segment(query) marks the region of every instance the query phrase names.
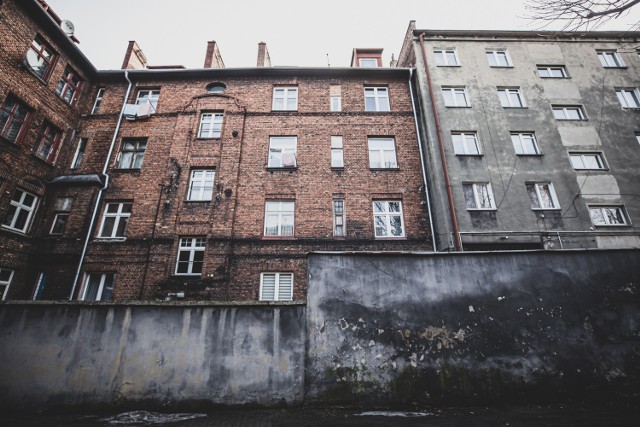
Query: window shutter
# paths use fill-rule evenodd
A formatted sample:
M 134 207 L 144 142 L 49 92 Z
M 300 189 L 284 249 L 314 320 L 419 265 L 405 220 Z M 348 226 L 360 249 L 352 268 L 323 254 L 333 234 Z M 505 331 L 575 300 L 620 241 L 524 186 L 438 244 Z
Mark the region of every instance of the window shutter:
M 271 301 L 275 301 L 275 296 L 276 274 L 274 273 L 262 273 L 262 282 L 260 300 Z
M 279 274 L 278 300 L 292 300 L 293 284 L 293 276 L 291 273 Z

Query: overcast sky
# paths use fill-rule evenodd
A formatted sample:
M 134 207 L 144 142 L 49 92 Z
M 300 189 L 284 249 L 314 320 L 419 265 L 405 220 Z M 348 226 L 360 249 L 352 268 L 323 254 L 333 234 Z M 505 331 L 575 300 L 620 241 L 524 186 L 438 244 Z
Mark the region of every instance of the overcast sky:
M 189 68 L 202 68 L 208 40 L 216 40 L 226 67 L 252 67 L 256 66 L 257 44 L 261 41 L 266 42 L 274 66 L 292 66 L 325 67 L 329 61 L 333 67 L 348 67 L 353 47 L 384 48 L 383 60 L 388 64 L 392 54 L 398 54 L 410 20 L 415 20 L 419 29 L 480 29 L 529 30 L 538 29 L 523 17 L 526 13 L 521 0 L 326 0 L 322 1 L 256 0 L 46 0 L 61 18 L 73 21 L 82 52 L 100 69 L 120 69 L 129 39 L 137 41 L 151 65 L 183 65 Z M 629 15 L 600 29 L 627 30 L 630 24 L 640 20 L 640 5 Z

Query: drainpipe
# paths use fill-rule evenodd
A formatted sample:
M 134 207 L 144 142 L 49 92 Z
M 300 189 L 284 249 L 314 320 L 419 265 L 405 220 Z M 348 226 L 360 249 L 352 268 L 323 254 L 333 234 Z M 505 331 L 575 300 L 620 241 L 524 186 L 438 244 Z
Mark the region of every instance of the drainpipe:
M 430 98 L 436 127 L 442 164 L 446 187 L 449 206 L 453 230 L 455 247 L 456 251 L 462 251 L 462 244 L 454 205 L 450 179 L 448 169 L 447 161 L 445 156 L 444 145 L 441 126 L 436 106 L 432 83 L 427 61 L 427 57 L 424 45 L 424 33 L 420 33 L 419 38 L 422 60 L 425 70 Z
M 409 88 L 412 106 L 414 120 L 421 161 L 421 166 L 424 185 L 428 212 L 430 225 L 430 229 L 432 236 L 432 244 L 433 252 L 437 252 L 437 245 L 435 235 L 434 224 L 432 214 L 429 190 L 427 178 L 425 161 L 417 116 L 416 108 L 414 98 L 414 91 L 412 83 L 413 68 L 409 68 Z
M 115 145 L 124 114 L 124 110 L 131 91 L 132 83 L 128 76 L 128 71 L 124 70 L 124 76 L 128 83 L 128 87 L 126 92 L 118 119 L 102 172 L 102 176 L 104 177 L 104 185 L 99 189 L 89 225 L 78 265 L 74 279 L 71 292 L 69 296 L 69 301 L 73 300 L 74 295 L 82 268 L 84 259 L 87 251 L 90 238 L 91 238 L 103 192 L 108 188 L 109 181 L 108 168 Z

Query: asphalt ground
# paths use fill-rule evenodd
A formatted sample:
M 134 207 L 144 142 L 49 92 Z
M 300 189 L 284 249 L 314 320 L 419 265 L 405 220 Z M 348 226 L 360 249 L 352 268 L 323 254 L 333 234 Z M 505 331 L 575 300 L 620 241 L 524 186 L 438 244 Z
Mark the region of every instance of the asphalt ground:
M 473 407 L 457 408 L 427 408 L 404 411 L 379 409 L 329 408 L 301 408 L 258 410 L 239 409 L 200 413 L 172 414 L 143 411 L 136 411 L 114 414 L 25 414 L 0 416 L 0 427 L 33 427 L 37 426 L 58 427 L 159 426 L 182 427 L 296 427 L 323 426 L 418 426 L 441 427 L 593 427 L 640 427 L 640 401 L 638 407 L 608 405 L 596 406 L 564 405 L 542 406 Z

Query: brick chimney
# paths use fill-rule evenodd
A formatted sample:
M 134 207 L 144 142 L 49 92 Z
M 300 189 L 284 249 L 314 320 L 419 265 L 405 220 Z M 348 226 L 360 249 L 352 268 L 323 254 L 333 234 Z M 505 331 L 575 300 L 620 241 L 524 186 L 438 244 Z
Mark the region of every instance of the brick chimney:
M 257 68 L 258 67 L 271 67 L 271 62 L 269 54 L 265 42 L 260 42 L 258 46 Z
M 206 55 L 205 57 L 204 68 L 225 68 L 225 66 L 220 53 L 216 41 L 209 41 L 207 47 Z
M 128 47 L 125 56 L 121 69 L 143 69 L 147 68 L 147 60 L 144 54 L 141 49 L 135 41 L 129 41 Z

